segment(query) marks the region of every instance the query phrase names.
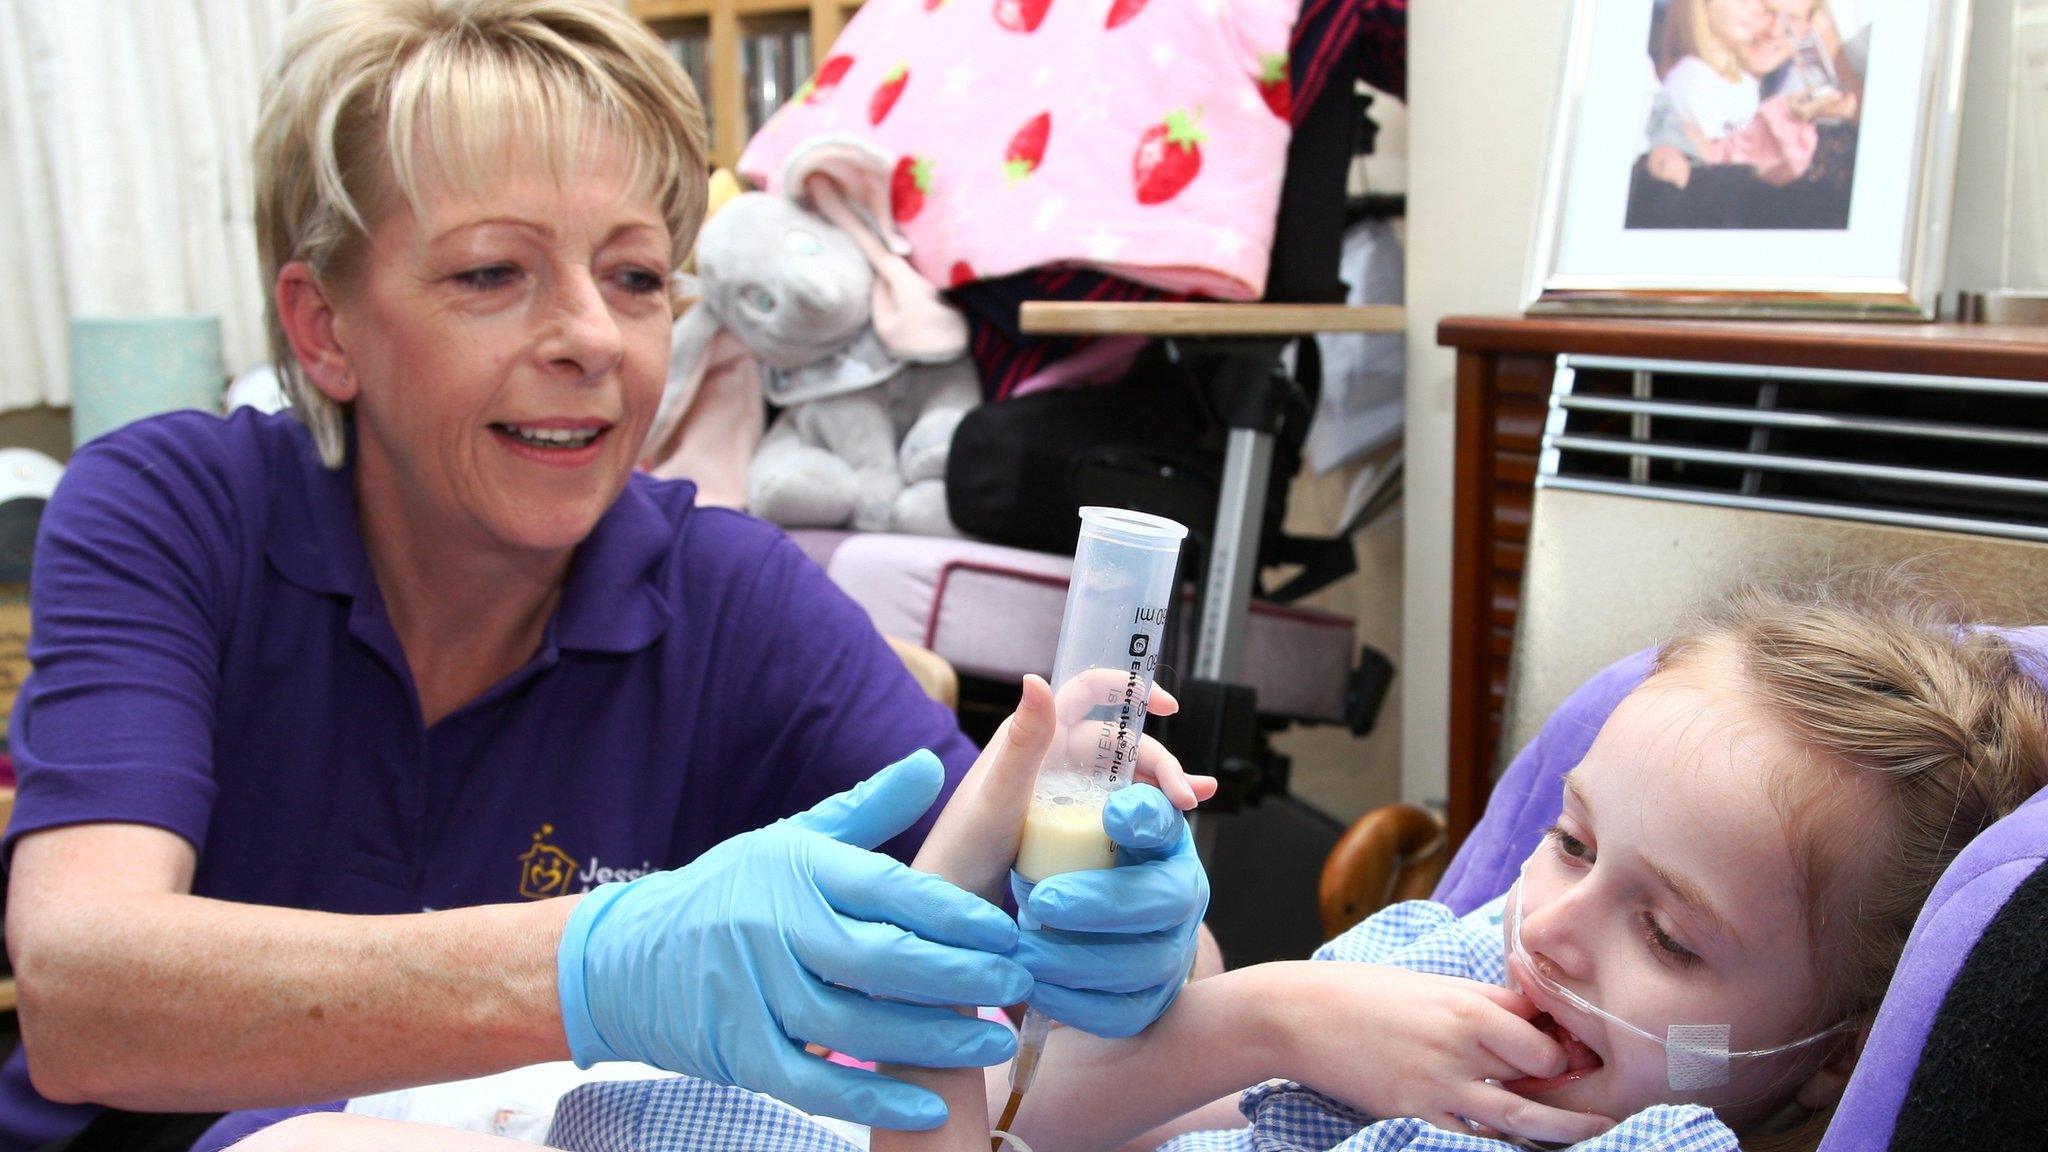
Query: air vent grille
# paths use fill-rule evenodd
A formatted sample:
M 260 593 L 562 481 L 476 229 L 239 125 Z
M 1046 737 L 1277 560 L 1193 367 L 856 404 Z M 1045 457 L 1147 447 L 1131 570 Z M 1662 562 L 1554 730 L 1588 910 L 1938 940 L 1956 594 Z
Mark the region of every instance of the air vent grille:
M 1568 356 L 1558 358 L 1537 485 L 2042 540 L 2048 540 L 2048 384 L 2019 381 L 1759 368 L 1755 366 Z

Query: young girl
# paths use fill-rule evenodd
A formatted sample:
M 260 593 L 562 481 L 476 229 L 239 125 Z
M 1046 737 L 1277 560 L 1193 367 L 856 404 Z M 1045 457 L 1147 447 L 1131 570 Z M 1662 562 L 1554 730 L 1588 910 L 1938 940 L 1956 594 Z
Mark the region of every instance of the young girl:
M 1036 1152 L 1129 1145 L 1183 1152 L 1212 1149 L 1498 1147 L 1494 1135 L 1613 1148 L 1814 1147 L 1845 1083 L 1921 904 L 1960 847 L 2048 782 L 2048 704 L 1999 634 L 1967 627 L 1894 580 L 1787 590 L 1745 589 L 1663 646 L 1654 674 L 1621 703 L 1564 785 L 1562 811 L 1501 914 L 1460 918 L 1421 901 L 1387 909 L 1324 948 L 1315 962 L 1261 965 L 1191 984 L 1168 1014 L 1143 1036 L 1113 1041 L 1056 1029 L 1014 1130 Z M 937 862 L 970 824 L 967 806 L 993 797 L 987 788 L 956 800 L 927 850 Z M 976 1146 L 983 1120 L 955 1106 L 961 1152 Z M 1672 1026 L 1710 1029 L 1697 1051 L 1674 1050 Z M 1227 1090 L 1276 1077 L 1241 1098 L 1182 1115 Z M 1250 1130 L 1199 1131 L 1240 1110 Z M 910 1146 L 901 1134 L 874 1133 L 875 1152 Z

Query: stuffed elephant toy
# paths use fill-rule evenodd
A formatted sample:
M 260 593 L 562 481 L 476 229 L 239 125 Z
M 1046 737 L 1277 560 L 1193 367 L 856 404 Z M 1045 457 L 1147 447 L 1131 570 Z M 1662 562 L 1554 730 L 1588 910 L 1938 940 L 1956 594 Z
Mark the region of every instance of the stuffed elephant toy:
M 954 429 L 980 398 L 978 378 L 965 356 L 966 324 L 910 266 L 888 220 L 889 159 L 860 145 L 830 141 L 792 159 L 789 197 L 749 192 L 733 198 L 704 226 L 696 246 L 699 300 L 676 324 L 670 379 L 645 457 L 656 472 L 697 478 L 708 503 L 730 495 L 734 438 L 746 439 L 746 396 L 764 397 L 781 409 L 743 473 L 744 506 L 754 514 L 787 527 L 838 527 L 935 535 L 958 535 L 947 512 L 943 475 Z M 704 476 L 723 454 L 724 485 Z

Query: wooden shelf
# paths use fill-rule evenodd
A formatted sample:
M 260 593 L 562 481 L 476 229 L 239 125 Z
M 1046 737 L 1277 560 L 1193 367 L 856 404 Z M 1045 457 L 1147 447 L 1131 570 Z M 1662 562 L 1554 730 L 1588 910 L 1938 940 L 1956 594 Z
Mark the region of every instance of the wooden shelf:
M 1942 323 L 1938 324 L 1523 317 L 1451 316 L 1438 325 L 1438 343 L 1474 352 L 1553 356 L 1561 352 L 1780 366 L 2034 380 L 2048 379 L 2048 327 Z
M 808 21 L 813 69 L 826 57 L 858 0 L 698 0 L 631 0 L 631 12 L 659 35 L 671 36 L 689 26 L 707 38 L 707 90 L 701 93 L 712 138 L 711 161 L 716 166 L 730 168 L 736 164 L 751 131 L 760 126 L 746 123 L 746 89 L 740 49 L 750 21 L 796 17 Z
M 1383 305 L 1366 306 L 1235 303 L 1105 303 L 1030 301 L 1021 306 L 1020 329 L 1026 334 L 1181 336 L 1285 336 L 1324 332 L 1398 333 L 1404 330 L 1405 314 L 1401 306 Z
M 632 14 L 644 23 L 652 25 L 680 20 L 708 18 L 713 8 L 713 0 L 632 0 Z

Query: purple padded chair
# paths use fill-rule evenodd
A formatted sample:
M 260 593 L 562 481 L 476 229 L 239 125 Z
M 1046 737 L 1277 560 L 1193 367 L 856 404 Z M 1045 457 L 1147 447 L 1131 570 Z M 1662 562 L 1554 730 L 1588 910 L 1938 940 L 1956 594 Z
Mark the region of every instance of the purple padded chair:
M 1952 861 L 1922 911 L 1820 1152 L 1880 1148 L 2048 1148 L 2048 908 L 2048 792 L 2041 793 L 1979 836 Z M 1608 666 L 1564 700 L 1497 782 L 1484 815 L 1449 866 L 1433 897 L 1463 915 L 1505 891 L 1561 810 L 1562 776 L 1581 760 L 1615 706 L 1651 671 L 1655 652 L 1643 650 Z M 2048 690 L 2048 626 L 2009 632 L 2027 671 Z

